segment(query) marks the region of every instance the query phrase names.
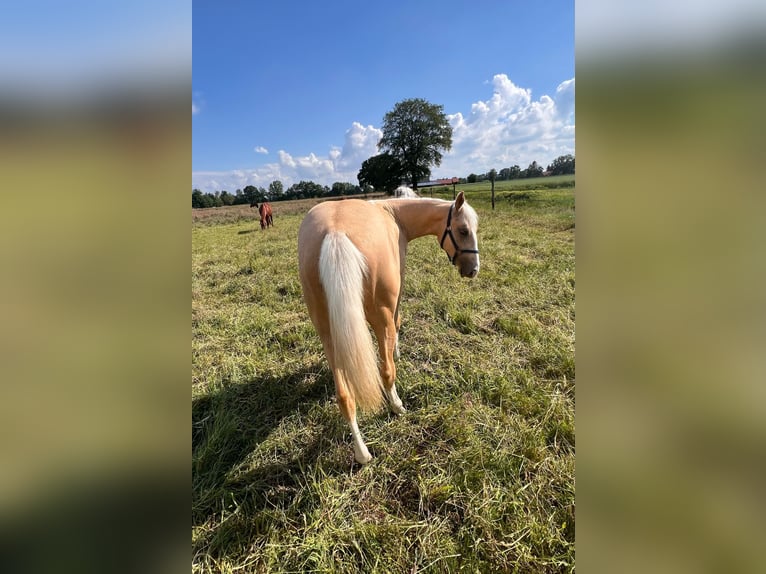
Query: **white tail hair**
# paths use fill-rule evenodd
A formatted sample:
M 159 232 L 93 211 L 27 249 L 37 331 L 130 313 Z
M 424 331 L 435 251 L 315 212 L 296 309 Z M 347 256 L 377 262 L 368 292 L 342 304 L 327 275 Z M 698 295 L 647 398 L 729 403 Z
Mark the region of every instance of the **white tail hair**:
M 366 321 L 363 303 L 365 276 L 369 273 L 365 257 L 343 232 L 331 232 L 323 239 L 319 261 L 319 275 L 326 295 L 336 375 L 343 382 L 358 405 L 363 411 L 373 411 L 379 409 L 383 403 L 382 384 L 377 365 L 376 355 Z

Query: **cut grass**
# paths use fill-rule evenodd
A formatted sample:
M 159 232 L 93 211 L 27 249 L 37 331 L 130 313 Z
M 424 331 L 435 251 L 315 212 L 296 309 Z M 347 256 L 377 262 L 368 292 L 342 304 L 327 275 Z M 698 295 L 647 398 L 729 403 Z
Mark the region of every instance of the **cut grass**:
M 481 273 L 472 281 L 460 279 L 432 237 L 410 243 L 403 300 L 398 387 L 408 412 L 400 418 L 387 412 L 360 416 L 360 427 L 375 458 L 364 468 L 354 463 L 349 431 L 335 404 L 332 377 L 303 304 L 297 272 L 297 228 L 312 202 L 275 203 L 275 227 L 262 232 L 257 221 L 227 216 L 225 207 L 215 219 L 192 224 L 193 409 L 192 514 L 193 571 L 198 572 L 409 572 L 498 571 L 569 572 L 574 570 L 574 188 L 524 191 L 525 200 L 497 200 L 516 191 L 496 191 L 496 211 L 490 211 L 488 184 L 462 187 L 480 216 Z

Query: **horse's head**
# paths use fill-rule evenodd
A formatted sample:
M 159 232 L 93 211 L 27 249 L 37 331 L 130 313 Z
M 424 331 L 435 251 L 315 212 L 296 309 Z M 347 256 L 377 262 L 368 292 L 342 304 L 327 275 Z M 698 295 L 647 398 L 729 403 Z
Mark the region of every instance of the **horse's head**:
M 478 274 L 480 266 L 477 235 L 478 225 L 478 217 L 475 211 L 465 200 L 464 194 L 461 190 L 454 202 L 450 207 L 445 230 L 441 238 L 440 244 L 447 254 L 452 264 L 458 267 L 461 276 L 472 278 Z M 444 243 L 448 237 L 450 242 Z

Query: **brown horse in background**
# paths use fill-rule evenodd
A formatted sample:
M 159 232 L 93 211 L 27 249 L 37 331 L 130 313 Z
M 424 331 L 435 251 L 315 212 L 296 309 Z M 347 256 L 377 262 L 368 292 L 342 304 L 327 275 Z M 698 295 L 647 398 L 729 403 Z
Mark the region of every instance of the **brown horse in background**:
M 334 378 L 339 408 L 351 428 L 355 458 L 360 463 L 368 463 L 372 458 L 363 440 L 356 421 L 356 406 L 371 411 L 379 409 L 385 394 L 394 413 L 403 414 L 405 410 L 395 386 L 396 371 L 394 355 L 398 356 L 398 334 L 401 321 L 399 310 L 404 279 L 406 249 L 409 241 L 425 235 L 441 237 L 440 245 L 463 277 L 475 277 L 480 269 L 477 237 L 478 217 L 460 192 L 454 202 L 428 198 L 394 199 L 368 202 L 357 199 L 321 203 L 310 210 L 301 224 L 298 237 L 299 270 L 304 299 L 312 321 L 319 334 Z M 377 339 L 380 361 L 378 365 L 367 323 L 371 325 Z
M 258 209 L 260 216 L 260 224 L 262 230 L 269 226 L 273 226 L 273 220 L 272 209 L 269 203 L 264 202 L 259 205 L 257 202 L 252 202 L 250 208 L 255 207 Z

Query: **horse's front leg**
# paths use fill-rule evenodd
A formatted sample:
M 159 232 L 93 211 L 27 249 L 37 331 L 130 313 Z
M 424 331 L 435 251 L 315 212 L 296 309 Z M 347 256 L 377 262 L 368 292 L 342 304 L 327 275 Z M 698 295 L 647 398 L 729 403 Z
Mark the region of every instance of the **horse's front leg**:
M 395 387 L 396 369 L 394 358 L 394 351 L 398 345 L 398 333 L 397 322 L 389 309 L 381 309 L 373 326 L 378 342 L 380 360 L 379 369 L 385 392 L 392 410 L 395 414 L 402 414 L 406 411 Z

